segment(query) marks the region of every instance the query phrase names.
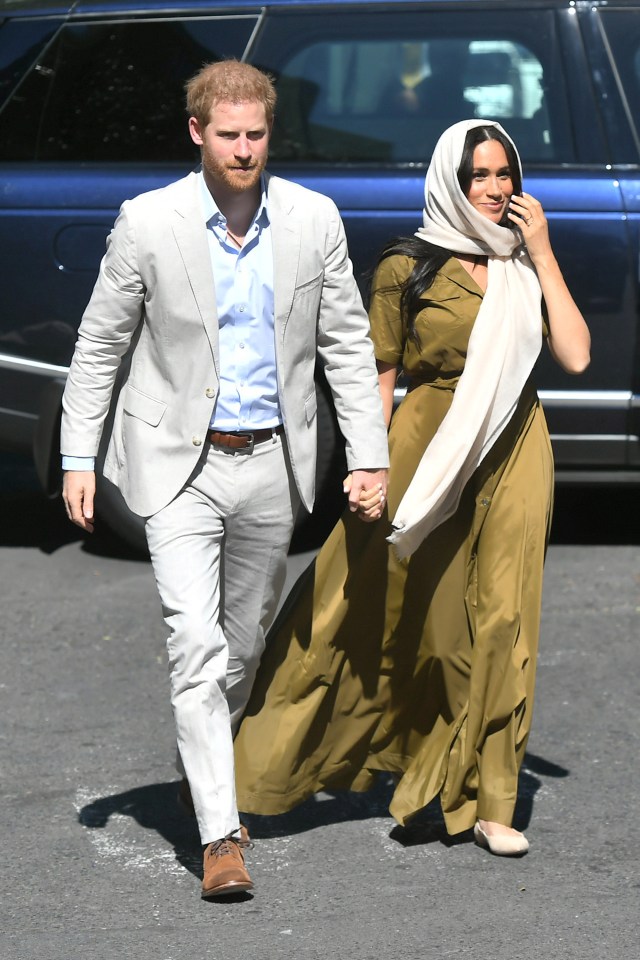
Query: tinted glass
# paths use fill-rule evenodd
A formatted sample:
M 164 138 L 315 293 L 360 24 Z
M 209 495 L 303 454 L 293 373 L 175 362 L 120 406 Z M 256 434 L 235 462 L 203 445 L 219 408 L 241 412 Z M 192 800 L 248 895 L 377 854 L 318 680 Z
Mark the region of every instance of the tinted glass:
M 198 155 L 188 138 L 183 92 L 184 82 L 205 63 L 231 56 L 241 58 L 256 22 L 255 16 L 177 21 L 139 21 L 124 23 L 75 24 L 64 27 L 43 55 L 38 59 L 0 112 L 0 160 L 145 162 L 190 161 Z
M 279 95 L 278 122 L 270 153 L 273 159 L 342 162 L 427 162 L 439 133 L 452 122 L 472 117 L 500 120 L 517 143 L 526 162 L 571 161 L 575 156 L 553 15 L 547 11 L 499 11 L 498 13 L 368 12 L 366 16 L 338 12 L 334 17 L 273 13 L 253 57 L 255 62 L 277 74 Z
M 46 20 L 24 21 L 6 21 L 0 28 L 0 107 L 12 93 L 22 78 L 32 65 L 41 52 L 46 42 L 55 32 L 57 25 L 55 21 Z
M 600 10 L 601 21 L 615 64 L 615 70 L 622 88 L 627 117 L 634 129 L 637 149 L 640 149 L 640 9 L 630 10 L 613 10 Z

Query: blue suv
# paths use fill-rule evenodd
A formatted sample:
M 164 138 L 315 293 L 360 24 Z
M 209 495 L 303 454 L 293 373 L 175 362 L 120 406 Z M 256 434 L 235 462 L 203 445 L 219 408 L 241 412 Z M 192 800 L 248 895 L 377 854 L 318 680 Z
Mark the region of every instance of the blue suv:
M 91 292 L 109 230 L 122 200 L 180 177 L 199 161 L 187 133 L 181 88 L 203 62 L 233 56 L 268 70 L 277 80 L 279 101 L 269 169 L 332 196 L 342 211 L 356 273 L 363 283 L 382 246 L 394 235 L 411 233 L 419 225 L 425 169 L 438 134 L 453 121 L 472 116 L 498 119 L 517 142 L 525 168 L 525 188 L 541 200 L 549 218 L 553 244 L 569 285 L 589 323 L 593 341 L 591 367 L 576 381 L 542 356 L 537 377 L 552 436 L 560 479 L 640 482 L 640 1 L 601 3 L 570 0 L 369 0 L 365 3 L 276 0 L 141 0 L 137 2 L 5 0 L 0 15 L 0 448 L 33 452 L 42 482 L 51 494 L 59 484 L 58 433 L 61 394 L 81 315 Z M 337 436 L 329 409 L 325 404 L 319 469 L 331 474 Z M 105 487 L 110 519 L 125 536 L 139 540 L 139 530 L 113 492 Z

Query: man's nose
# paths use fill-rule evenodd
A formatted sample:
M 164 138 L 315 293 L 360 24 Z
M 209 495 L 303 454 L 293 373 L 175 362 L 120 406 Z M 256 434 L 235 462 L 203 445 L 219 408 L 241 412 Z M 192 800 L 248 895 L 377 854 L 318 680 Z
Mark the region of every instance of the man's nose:
M 236 156 L 240 158 L 247 158 L 251 156 L 250 142 L 246 136 L 241 135 L 236 139 L 235 150 Z

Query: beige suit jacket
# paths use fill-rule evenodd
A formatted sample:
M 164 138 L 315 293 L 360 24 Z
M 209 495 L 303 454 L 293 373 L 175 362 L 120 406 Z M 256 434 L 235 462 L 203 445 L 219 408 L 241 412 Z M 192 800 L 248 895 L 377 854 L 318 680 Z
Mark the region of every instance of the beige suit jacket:
M 104 475 L 118 486 L 132 512 L 149 517 L 171 501 L 188 480 L 202 454 L 218 390 L 219 352 L 215 286 L 197 175 L 193 175 L 124 203 L 111 233 L 94 292 L 83 317 L 63 399 L 61 453 L 81 457 L 96 456 L 120 361 L 129 353 L 130 366 L 118 399 L 104 465 Z M 302 502 L 308 510 L 313 505 L 317 438 L 314 370 L 317 353 L 323 362 L 346 445 L 348 469 L 385 467 L 388 463 L 387 443 L 368 322 L 349 262 L 343 226 L 335 204 L 326 197 L 279 178 L 266 177 L 273 247 L 276 355 L 280 402 L 292 467 Z

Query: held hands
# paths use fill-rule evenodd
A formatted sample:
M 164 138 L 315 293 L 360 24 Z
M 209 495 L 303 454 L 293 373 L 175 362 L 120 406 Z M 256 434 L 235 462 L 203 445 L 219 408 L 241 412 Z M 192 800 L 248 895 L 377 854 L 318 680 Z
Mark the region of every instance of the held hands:
M 94 528 L 94 515 L 93 510 L 96 484 L 94 471 L 65 471 L 63 479 L 63 490 L 62 494 L 67 514 L 70 520 L 87 532 L 92 533 Z
M 379 519 L 382 514 L 386 500 L 387 488 L 387 469 L 381 470 L 356 470 L 347 476 L 343 485 L 344 492 L 348 494 L 349 508 L 351 512 L 357 512 L 360 519 L 367 523 Z

